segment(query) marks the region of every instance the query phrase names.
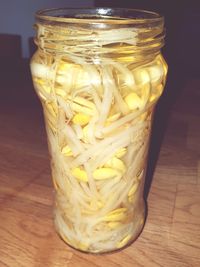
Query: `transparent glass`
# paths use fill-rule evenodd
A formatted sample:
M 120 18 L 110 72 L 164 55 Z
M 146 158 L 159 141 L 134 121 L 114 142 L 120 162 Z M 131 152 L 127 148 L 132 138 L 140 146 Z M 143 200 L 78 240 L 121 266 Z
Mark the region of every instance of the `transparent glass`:
M 156 103 L 162 93 L 166 78 L 167 66 L 160 52 L 164 40 L 163 17 L 151 12 L 138 10 L 124 9 L 96 8 L 98 9 L 56 9 L 39 11 L 36 15 L 36 23 L 37 35 L 35 39 L 38 49 L 31 61 L 31 70 L 35 89 L 41 101 L 43 108 L 51 160 L 52 176 L 55 189 L 55 224 L 57 232 L 67 244 L 79 250 L 94 253 L 101 253 L 121 249 L 129 244 L 138 237 L 144 225 L 145 217 L 145 206 L 143 198 L 143 190 L 153 112 Z

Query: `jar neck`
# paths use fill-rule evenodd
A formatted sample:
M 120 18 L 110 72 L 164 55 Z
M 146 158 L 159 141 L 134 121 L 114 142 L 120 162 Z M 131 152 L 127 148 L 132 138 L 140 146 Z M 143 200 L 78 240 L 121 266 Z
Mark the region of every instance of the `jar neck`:
M 35 41 L 39 48 L 48 53 L 62 56 L 64 55 L 73 61 L 80 63 L 104 63 L 109 59 L 122 60 L 126 62 L 139 61 L 145 57 L 146 59 L 154 57 L 159 53 L 161 48 L 164 44 L 164 37 L 165 35 L 163 18 L 157 19 L 129 19 L 109 18 L 109 20 L 104 18 L 96 19 L 86 18 L 82 19 L 78 18 L 63 18 L 58 21 L 48 16 L 48 20 L 39 15 L 36 22 L 37 34 Z

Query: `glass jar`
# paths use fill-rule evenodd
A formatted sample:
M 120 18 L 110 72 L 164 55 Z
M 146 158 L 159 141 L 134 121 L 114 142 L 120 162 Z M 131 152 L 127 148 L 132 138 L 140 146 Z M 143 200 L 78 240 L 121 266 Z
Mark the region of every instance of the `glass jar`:
M 145 206 L 143 198 L 143 190 L 153 111 L 156 103 L 162 93 L 166 78 L 167 66 L 161 54 L 160 50 L 164 42 L 163 16 L 147 11 L 124 9 L 97 8 L 95 9 L 55 9 L 39 11 L 36 15 L 36 23 L 37 35 L 35 39 L 38 49 L 31 61 L 31 70 L 35 89 L 41 101 L 43 108 L 51 160 L 52 177 L 55 189 L 55 224 L 57 231 L 65 242 L 72 247 L 85 252 L 100 253 L 117 250 L 126 246 L 136 239 L 142 230 L 145 219 Z

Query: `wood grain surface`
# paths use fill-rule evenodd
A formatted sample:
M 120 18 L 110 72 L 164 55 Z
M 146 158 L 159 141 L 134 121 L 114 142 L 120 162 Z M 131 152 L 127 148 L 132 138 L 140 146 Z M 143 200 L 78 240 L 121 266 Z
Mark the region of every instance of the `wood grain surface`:
M 105 255 L 91 255 L 78 252 L 67 246 L 58 236 L 55 232 L 52 219 L 53 189 L 50 174 L 48 154 L 41 110 L 37 104 L 32 106 L 14 105 L 7 105 L 1 106 L 0 119 L 0 255 L 0 267 L 115 267 L 196 267 L 200 266 L 200 138 L 200 81 L 194 80 L 186 85 L 181 96 L 172 110 L 154 173 L 148 199 L 148 217 L 143 232 L 134 243 L 122 251 Z

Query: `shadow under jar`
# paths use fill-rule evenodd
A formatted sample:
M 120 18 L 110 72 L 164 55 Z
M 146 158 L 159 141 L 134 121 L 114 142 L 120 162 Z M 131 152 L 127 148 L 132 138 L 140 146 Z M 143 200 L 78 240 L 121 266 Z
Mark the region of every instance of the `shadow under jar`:
M 65 242 L 74 248 L 85 252 L 96 253 L 110 252 L 123 248 L 136 239 L 142 230 L 145 219 L 145 206 L 143 198 L 143 189 L 153 112 L 156 103 L 162 93 L 166 78 L 167 66 L 160 52 L 164 42 L 163 17 L 155 13 L 140 10 L 124 9 L 98 8 L 94 9 L 53 9 L 36 12 L 36 23 L 37 35 L 35 39 L 38 49 L 31 61 L 31 70 L 35 89 L 43 107 L 51 161 L 52 177 L 55 189 L 55 222 L 56 230 Z

